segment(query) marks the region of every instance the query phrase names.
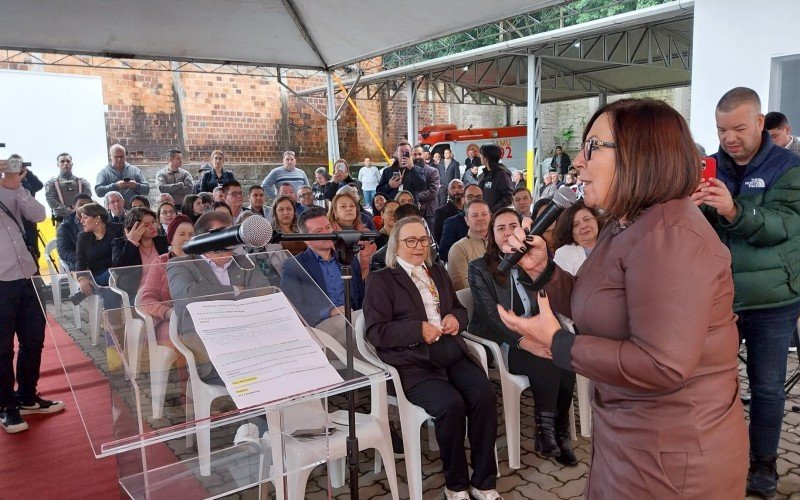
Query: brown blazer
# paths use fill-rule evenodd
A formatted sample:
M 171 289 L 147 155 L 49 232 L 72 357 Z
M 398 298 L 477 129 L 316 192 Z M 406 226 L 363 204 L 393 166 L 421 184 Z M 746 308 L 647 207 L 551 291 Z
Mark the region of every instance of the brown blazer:
M 367 279 L 363 308 L 367 339 L 376 349 L 378 356 L 387 363 L 398 369 L 403 386 L 407 389 L 426 379 L 448 380 L 445 370 L 430 360 L 429 349 L 422 336 L 422 324 L 427 317 L 420 293 L 406 272 L 400 266 L 371 272 Z M 429 270 L 440 296 L 441 317 L 452 313 L 459 322 L 460 331 L 467 327 L 468 317 L 466 309 L 459 303 L 448 274 L 440 264 L 436 264 Z M 471 357 L 463 337 L 459 335 L 444 337 L 444 341 L 450 338 L 457 343 L 466 356 Z
M 564 331 L 556 335 L 553 346 L 554 360 L 593 381 L 592 402 L 595 446 L 587 493 L 589 498 L 609 498 L 627 491 L 625 497 L 644 491 L 655 498 L 678 497 L 742 498 L 746 474 L 748 441 L 743 410 L 739 397 L 738 359 L 739 339 L 732 307 L 733 293 L 730 253 L 691 201 L 685 198 L 653 206 L 626 229 L 620 231 L 616 224 L 608 224 L 575 279 L 557 267 L 545 289 L 555 309 L 573 318 L 581 334 L 574 338 Z M 658 459 L 671 452 L 693 457 L 681 487 L 672 492 L 656 478 L 673 475 Z M 630 450 L 645 450 L 656 458 L 655 463 L 633 459 Z

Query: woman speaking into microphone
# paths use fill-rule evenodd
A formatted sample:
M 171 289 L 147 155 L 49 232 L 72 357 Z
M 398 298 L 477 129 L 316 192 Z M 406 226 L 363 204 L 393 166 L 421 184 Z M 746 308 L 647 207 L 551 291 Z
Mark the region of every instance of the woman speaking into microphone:
M 593 380 L 593 452 L 586 493 L 588 499 L 653 498 L 689 498 L 720 499 L 743 498 L 748 465 L 748 441 L 737 373 L 738 335 L 732 310 L 733 290 L 730 254 L 689 197 L 699 184 L 700 162 L 685 120 L 673 109 L 661 101 L 625 99 L 600 108 L 585 127 L 583 152 L 573 161 L 584 184 L 585 205 L 600 211 L 607 221 L 592 252 L 574 278 L 549 260 L 543 239 L 526 236 L 520 227 L 508 241 L 506 252 L 528 248 L 518 267 L 531 277 L 541 313 L 528 319 L 497 307 L 505 325 L 525 337 L 519 346 L 537 355 L 551 355 L 555 364 Z M 552 310 L 574 319 L 580 336 L 562 329 Z

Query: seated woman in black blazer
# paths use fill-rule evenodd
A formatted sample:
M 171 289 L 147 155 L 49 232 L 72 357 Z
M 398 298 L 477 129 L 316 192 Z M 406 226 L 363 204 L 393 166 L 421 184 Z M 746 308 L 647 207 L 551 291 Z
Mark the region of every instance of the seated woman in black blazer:
M 169 251 L 169 244 L 166 237 L 158 234 L 159 223 L 156 213 L 146 208 L 134 208 L 127 214 L 125 222 L 125 235 L 116 239 L 113 243 L 112 256 L 112 268 L 124 268 L 114 270 L 116 285 L 121 289 L 127 292 L 132 306 L 136 294 L 145 281 L 150 265 L 154 263 L 159 255 Z
M 433 265 L 430 253 L 431 238 L 421 217 L 409 217 L 395 223 L 387 245 L 386 268 L 369 274 L 363 307 L 367 337 L 382 360 L 396 368 L 409 401 L 421 407 L 436 419 L 436 436 L 440 446 L 446 487 L 445 498 L 470 499 L 468 490 L 472 485 L 472 495 L 477 498 L 499 498 L 495 489 L 497 471 L 494 453 L 497 425 L 496 395 L 493 388 L 479 364 L 470 355 L 464 339 L 459 334 L 467 324 L 467 311 L 458 301 L 448 274 L 441 265 Z M 471 447 L 473 474 L 469 476 L 463 438 L 467 432 Z
M 94 292 L 93 282 L 101 286 L 107 286 L 109 279 L 109 269 L 112 265 L 112 246 L 115 239 L 123 235 L 123 229 L 121 225 L 109 222 L 109 213 L 105 208 L 95 202 L 80 207 L 77 211 L 84 232 L 79 235 L 76 250 L 76 274 L 80 287 L 80 291 L 71 297 L 72 302 L 76 304 Z
M 528 377 L 534 400 L 536 430 L 534 452 L 545 458 L 553 458 L 566 466 L 575 466 L 579 463 L 570 445 L 569 418 L 576 378 L 574 372 L 557 367 L 552 360 L 534 355 L 519 346 L 523 337 L 506 327 L 497 313 L 497 303 L 508 309 L 513 309 L 517 314 L 530 316 L 538 312 L 536 292 L 527 286 L 531 281 L 526 273 L 518 273 L 516 268 L 505 274 L 498 273 L 497 268 L 504 255 L 501 249 L 507 242 L 509 237 L 521 223 L 521 216 L 513 208 L 502 208 L 491 217 L 486 255 L 470 262 L 468 269 L 468 278 L 474 301 L 474 310 L 468 331 L 492 341 L 509 346 L 508 358 L 509 372 Z

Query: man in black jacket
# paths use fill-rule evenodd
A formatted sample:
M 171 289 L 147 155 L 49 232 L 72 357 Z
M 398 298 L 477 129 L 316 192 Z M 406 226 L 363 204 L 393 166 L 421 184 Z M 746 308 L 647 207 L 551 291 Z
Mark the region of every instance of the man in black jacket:
M 76 267 L 77 257 L 76 251 L 78 239 L 80 234 L 83 230 L 77 218 L 77 209 L 84 205 L 92 202 L 91 196 L 85 193 L 79 193 L 75 195 L 73 202 L 74 206 L 74 211 L 65 217 L 57 229 L 57 247 L 59 258 L 69 266 L 70 270 L 74 271 Z
M 551 161 L 550 171 L 555 171 L 563 176 L 568 172 L 571 165 L 571 160 L 569 156 L 563 152 L 562 146 L 556 146 L 555 151 L 555 155 Z
M 427 184 L 422 165 L 415 165 L 414 159 L 412 159 L 412 146 L 406 141 L 401 141 L 398 145 L 392 165 L 386 168 L 381 175 L 381 179 L 377 187 L 377 192 L 385 195 L 387 199 L 394 199 L 400 189 L 406 190 L 412 193 L 415 199 L 415 203 L 419 203 L 418 197 L 420 193 L 426 190 Z M 420 149 L 419 154 L 419 158 L 423 164 L 422 153 Z
M 447 188 L 448 200 L 445 204 L 436 210 L 434 218 L 433 229 L 433 233 L 434 239 L 437 243 L 441 241 L 442 233 L 445 220 L 463 211 L 464 203 L 464 186 L 462 181 L 458 179 L 452 179 Z

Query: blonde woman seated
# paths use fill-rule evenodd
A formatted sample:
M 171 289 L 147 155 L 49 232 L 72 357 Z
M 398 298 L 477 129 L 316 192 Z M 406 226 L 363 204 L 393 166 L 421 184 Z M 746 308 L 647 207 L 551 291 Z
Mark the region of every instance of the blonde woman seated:
M 328 212 L 328 216 L 334 231 L 345 230 L 354 230 L 365 232 L 370 230 L 361 219 L 358 201 L 349 191 L 341 191 L 335 195 L 331 201 L 331 206 Z M 362 276 L 366 277 L 369 272 L 369 263 L 372 256 L 376 250 L 376 246 L 374 242 L 362 242 L 362 247 L 358 254 L 358 258 L 361 269 Z
M 283 234 L 291 234 L 298 233 L 296 208 L 294 200 L 288 196 L 279 196 L 273 204 L 272 218 L 271 222 L 273 230 L 281 232 Z M 288 251 L 293 255 L 297 255 L 305 251 L 307 247 L 305 243 L 301 241 L 286 241 L 281 243 L 283 249 Z
M 410 402 L 421 407 L 436 419 L 436 436 L 440 446 L 445 482 L 445 497 L 451 499 L 469 499 L 469 488 L 474 498 L 498 499 L 495 489 L 497 471 L 494 453 L 497 425 L 496 399 L 493 387 L 480 366 L 471 356 L 460 332 L 467 326 L 467 311 L 459 302 L 447 272 L 441 265 L 434 265 L 430 253 L 431 238 L 421 217 L 409 217 L 396 222 L 387 245 L 386 268 L 371 273 L 367 281 L 363 311 L 365 317 L 366 335 L 381 359 L 397 369 L 405 392 Z M 470 439 L 472 472 L 470 477 L 464 445 L 465 433 Z

